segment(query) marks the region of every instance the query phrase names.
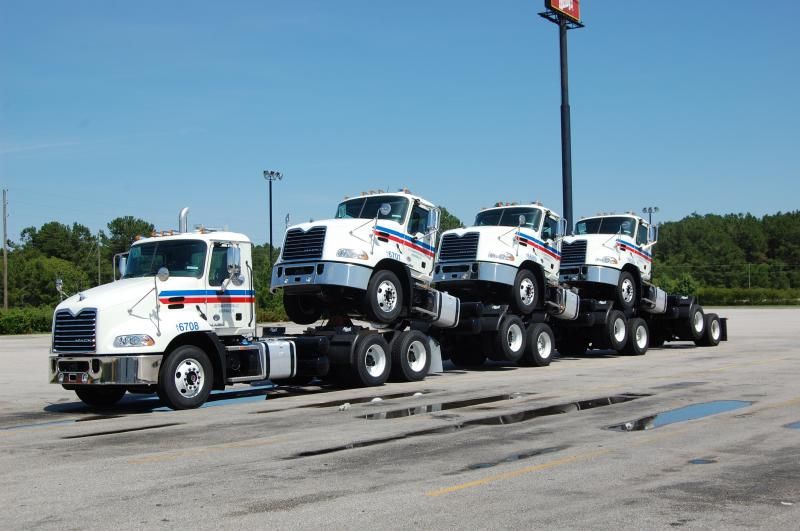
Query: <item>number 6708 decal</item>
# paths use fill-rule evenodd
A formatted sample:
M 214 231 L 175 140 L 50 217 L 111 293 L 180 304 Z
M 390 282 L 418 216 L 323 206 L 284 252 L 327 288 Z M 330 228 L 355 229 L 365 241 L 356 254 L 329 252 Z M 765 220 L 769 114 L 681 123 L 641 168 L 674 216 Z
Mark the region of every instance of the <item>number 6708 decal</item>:
M 180 322 L 182 323 L 177 323 L 176 327 L 178 331 L 182 332 L 189 331 L 199 331 L 199 326 L 198 322 Z

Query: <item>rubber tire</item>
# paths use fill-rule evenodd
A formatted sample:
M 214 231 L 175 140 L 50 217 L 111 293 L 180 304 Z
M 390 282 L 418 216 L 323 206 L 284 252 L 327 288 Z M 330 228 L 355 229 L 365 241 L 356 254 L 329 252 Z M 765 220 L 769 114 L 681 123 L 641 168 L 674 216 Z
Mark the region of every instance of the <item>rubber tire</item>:
M 556 349 L 561 357 L 570 356 L 582 356 L 586 354 L 589 342 L 584 338 L 571 338 L 567 339 L 562 337 L 558 343 Z
M 427 336 L 421 332 L 416 330 L 409 330 L 400 333 L 394 338 L 390 345 L 392 364 L 391 375 L 393 380 L 404 381 L 421 381 L 426 377 L 430 369 L 431 361 L 431 355 Z M 408 359 L 409 351 L 413 347 L 422 349 L 417 352 L 418 356 L 424 354 L 425 358 L 421 367 L 416 370 L 413 369 Z
M 541 295 L 542 290 L 538 278 L 531 270 L 526 269 L 522 269 L 517 272 L 512 288 L 511 297 L 511 305 L 514 310 L 523 315 L 528 315 L 540 307 Z M 534 300 L 528 305 L 524 304 L 520 296 L 520 284 L 527 279 L 533 282 L 534 290 Z
M 624 315 L 620 310 L 612 310 L 608 313 L 605 325 L 605 335 L 609 348 L 618 352 L 622 352 L 628 342 L 630 335 L 628 332 L 629 328 Z M 615 334 L 615 322 L 619 322 L 620 318 L 622 321 L 621 325 L 625 332 L 625 336 L 621 341 L 616 339 Z
M 283 305 L 288 317 L 292 322 L 303 325 L 311 324 L 320 319 L 323 309 L 320 301 L 314 297 L 306 295 L 292 295 L 284 294 Z
M 455 336 L 453 348 L 450 357 L 451 362 L 458 368 L 477 368 L 485 364 L 486 357 L 482 341 L 478 338 L 471 336 Z
M 101 386 L 96 386 L 77 387 L 74 390 L 79 399 L 91 408 L 102 409 L 109 408 L 115 405 L 122 399 L 126 392 L 125 387 L 119 387 Z
M 168 355 L 160 370 L 158 384 L 158 396 L 165 405 L 175 410 L 180 410 L 197 408 L 207 401 L 214 382 L 213 367 L 206 353 L 198 347 L 193 345 L 185 345 L 179 347 Z M 174 385 L 174 375 L 181 362 L 190 358 L 195 360 L 201 367 L 204 373 L 201 390 L 196 396 L 189 398 L 184 397 Z
M 383 269 L 375 272 L 370 279 L 365 297 L 367 314 L 370 319 L 378 323 L 389 324 L 397 320 L 401 313 L 403 308 L 403 291 L 402 286 L 397 276 L 393 271 Z M 390 312 L 384 311 L 379 305 L 377 301 L 379 287 L 383 281 L 388 281 L 394 285 L 397 299 L 394 309 Z
M 646 354 L 649 347 L 649 329 L 646 320 L 636 317 L 627 321 L 627 333 L 628 339 L 623 351 L 624 354 L 638 356 Z M 637 338 L 637 333 L 643 334 L 643 346 Z
M 517 316 L 511 315 L 507 315 L 502 318 L 494 339 L 493 351 L 500 354 L 502 360 L 516 363 L 523 357 L 526 347 L 526 331 L 523 321 Z M 509 343 L 512 339 L 515 345 Z M 514 334 L 510 339 L 509 334 Z
M 689 316 L 683 326 L 685 339 L 693 341 L 697 341 L 703 338 L 705 330 L 705 318 L 702 307 L 694 303 L 690 309 Z M 695 315 L 699 313 L 701 317 L 699 321 L 701 328 L 699 331 L 695 325 Z
M 618 308 L 626 312 L 633 310 L 636 306 L 638 301 L 638 289 L 633 275 L 627 271 L 621 271 L 617 286 L 615 290 L 615 299 Z M 632 286 L 633 294 L 630 302 L 625 301 L 623 293 L 623 286 L 628 280 Z
M 555 349 L 555 342 L 554 335 L 550 326 L 544 323 L 534 323 L 528 326 L 526 333 L 526 348 L 523 357 L 519 360 L 520 365 L 527 366 L 543 367 L 549 365 L 552 359 Z M 540 354 L 539 347 L 539 339 L 543 339 L 546 343 L 544 352 Z
M 694 341 L 696 345 L 706 347 L 716 346 L 719 344 L 721 336 L 721 326 L 719 316 L 714 313 L 709 313 L 704 316 L 704 329 L 703 338 Z M 716 334 L 714 331 L 716 327 Z
M 389 346 L 383 336 L 377 333 L 369 333 L 359 338 L 356 344 L 353 360 L 352 371 L 354 377 L 357 383 L 365 387 L 379 386 L 384 384 L 388 380 L 391 370 L 391 354 Z M 383 350 L 383 358 L 384 365 L 383 369 L 379 374 L 375 375 L 370 374 L 368 370 L 370 361 L 368 359 L 370 349 L 374 347 Z

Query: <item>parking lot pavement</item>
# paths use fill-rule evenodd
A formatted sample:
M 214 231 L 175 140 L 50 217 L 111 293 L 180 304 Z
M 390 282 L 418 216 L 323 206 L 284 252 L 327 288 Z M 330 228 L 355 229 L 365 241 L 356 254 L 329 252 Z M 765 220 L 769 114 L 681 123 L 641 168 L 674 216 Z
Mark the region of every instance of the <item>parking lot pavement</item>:
M 711 349 L 678 342 L 634 358 L 603 352 L 557 360 L 547 368 L 521 368 L 496 364 L 474 371 L 450 370 L 417 383 L 394 383 L 370 389 L 278 388 L 269 384 L 239 385 L 214 395 L 207 408 L 176 412 L 166 409 L 151 395 L 130 396 L 116 409 L 99 414 L 86 409 L 71 393 L 46 383 L 49 336 L 0 337 L 0 385 L 0 505 L 7 528 L 163 528 L 188 525 L 199 529 L 255 527 L 500 528 L 795 528 L 800 513 L 800 411 L 800 355 L 796 343 L 800 309 L 724 309 L 718 312 L 729 317 L 729 341 Z

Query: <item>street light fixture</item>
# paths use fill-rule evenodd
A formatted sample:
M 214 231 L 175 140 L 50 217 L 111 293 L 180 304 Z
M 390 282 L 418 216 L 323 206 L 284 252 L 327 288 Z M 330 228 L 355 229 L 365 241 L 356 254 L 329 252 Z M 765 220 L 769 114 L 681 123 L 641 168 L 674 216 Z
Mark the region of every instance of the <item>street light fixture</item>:
M 652 214 L 655 213 L 659 212 L 659 207 L 655 206 L 653 207 L 644 207 L 642 210 L 643 213 L 647 213 L 649 216 L 649 220 L 648 218 L 649 225 L 652 225 Z
M 272 258 L 273 242 L 272 233 L 273 235 L 272 226 L 273 221 L 272 212 L 272 183 L 276 180 L 282 180 L 283 176 L 281 172 L 269 170 L 263 170 L 263 177 L 269 182 L 269 249 L 268 253 L 269 259 L 269 268 L 272 269 Z

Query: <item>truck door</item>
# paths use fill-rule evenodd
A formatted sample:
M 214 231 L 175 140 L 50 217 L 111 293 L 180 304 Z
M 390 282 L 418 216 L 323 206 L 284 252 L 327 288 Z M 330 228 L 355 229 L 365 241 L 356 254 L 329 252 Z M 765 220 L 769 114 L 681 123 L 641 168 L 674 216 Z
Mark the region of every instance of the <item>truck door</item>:
M 246 285 L 236 286 L 233 282 L 229 273 L 227 257 L 229 248 L 232 244 L 228 242 L 215 242 L 212 247 L 206 291 L 206 305 L 205 314 L 211 327 L 224 329 L 247 327 L 253 295 Z
M 636 237 L 636 242 L 637 250 L 633 253 L 634 262 L 641 272 L 643 278 L 647 281 L 650 277 L 651 273 L 652 256 L 649 249 L 645 249 L 644 246 L 648 244 L 648 232 L 649 228 L 644 222 L 639 222 L 638 225 Z
M 559 274 L 560 262 L 560 253 L 561 241 L 559 237 L 559 219 L 548 212 L 544 217 L 541 234 L 545 249 L 543 266 L 545 273 L 548 277 L 557 279 Z
M 411 238 L 411 246 L 407 247 L 410 259 L 409 265 L 413 270 L 428 276 L 432 275 L 435 250 L 435 231 L 429 230 L 428 224 L 431 217 L 431 213 L 429 209 L 419 204 L 415 204 L 412 209 L 408 223 L 407 232 Z

